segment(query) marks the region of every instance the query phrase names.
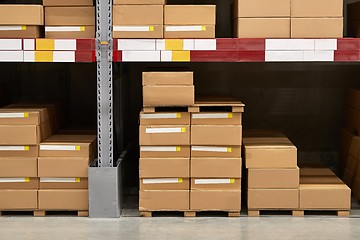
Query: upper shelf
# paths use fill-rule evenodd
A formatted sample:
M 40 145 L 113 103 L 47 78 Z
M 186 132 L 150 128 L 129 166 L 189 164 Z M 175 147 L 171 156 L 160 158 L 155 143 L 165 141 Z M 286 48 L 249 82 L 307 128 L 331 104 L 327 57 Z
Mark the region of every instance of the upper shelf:
M 232 39 L 114 39 L 114 62 L 356 62 L 360 61 L 360 38 L 326 39 L 243 39 L 236 38 Z

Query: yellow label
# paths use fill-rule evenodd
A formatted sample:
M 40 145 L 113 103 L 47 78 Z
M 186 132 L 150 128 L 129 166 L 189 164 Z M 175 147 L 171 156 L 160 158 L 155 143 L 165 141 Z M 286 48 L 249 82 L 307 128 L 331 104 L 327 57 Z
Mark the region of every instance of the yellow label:
M 180 152 L 181 151 L 181 147 L 176 147 L 176 152 Z
M 172 51 L 172 61 L 175 62 L 190 62 L 190 51 Z
M 35 51 L 35 62 L 53 62 L 53 51 Z
M 207 29 L 207 27 L 206 26 L 202 26 L 201 29 L 202 31 L 206 31 Z
M 231 113 L 229 113 L 228 116 L 229 119 L 232 119 L 233 118 L 233 114 Z
M 230 179 L 230 183 L 233 184 L 235 183 L 235 179 Z
M 81 147 L 79 146 L 77 146 L 75 147 L 76 151 L 80 151 L 81 149 Z
M 24 113 L 24 118 L 28 118 L 29 117 L 29 113 L 27 112 Z
M 26 26 L 22 26 L 22 30 L 24 31 L 28 28 Z
M 227 147 L 227 152 L 230 153 L 232 152 L 232 148 L 230 146 L 228 149 Z
M 184 133 L 186 132 L 186 128 L 181 128 L 181 132 Z
M 165 42 L 165 50 L 183 50 L 183 40 L 181 39 L 166 39 Z
M 25 180 L 26 183 L 29 183 L 30 182 L 30 178 L 28 177 L 26 177 Z
M 177 113 L 176 116 L 177 119 L 181 119 L 182 118 L 182 114 L 181 113 Z
M 106 45 L 110 43 L 107 41 L 101 41 L 100 44 L 102 45 Z
M 150 26 L 149 29 L 150 32 L 152 32 L 156 29 L 155 28 L 154 26 Z
M 40 50 L 42 51 L 47 50 L 51 50 L 51 51 L 55 49 L 55 40 L 53 39 L 36 39 L 36 50 Z
M 30 149 L 30 147 L 28 146 L 24 146 L 24 150 L 27 151 L 31 150 Z
M 81 182 L 81 178 L 76 178 L 75 181 L 76 183 L 80 183 Z
M 86 31 L 86 27 L 85 26 L 81 26 L 80 29 L 81 33 L 82 32 Z
M 182 183 L 183 181 L 183 179 L 182 178 L 178 178 L 178 183 Z

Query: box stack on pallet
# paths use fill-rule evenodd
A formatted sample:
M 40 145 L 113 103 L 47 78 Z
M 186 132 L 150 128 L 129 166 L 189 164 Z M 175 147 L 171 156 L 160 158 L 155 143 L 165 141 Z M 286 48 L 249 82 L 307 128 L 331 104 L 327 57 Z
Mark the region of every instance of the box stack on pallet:
M 93 0 L 43 0 L 43 6 L 45 6 L 45 38 L 95 38 L 95 8 L 93 5 Z

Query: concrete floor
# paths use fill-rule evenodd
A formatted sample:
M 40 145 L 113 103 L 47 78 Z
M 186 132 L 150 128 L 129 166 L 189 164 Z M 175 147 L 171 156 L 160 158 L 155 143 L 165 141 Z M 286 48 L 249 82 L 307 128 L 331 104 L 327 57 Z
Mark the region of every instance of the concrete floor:
M 300 239 L 309 240 L 336 239 L 347 240 L 360 238 L 360 218 L 314 217 L 297 218 L 280 216 L 282 217 L 272 217 L 250 218 L 245 217 L 237 218 L 170 218 L 166 217 L 151 218 L 123 217 L 119 219 L 94 219 L 70 217 L 48 217 L 44 218 L 22 217 L 0 217 L 0 239 L 5 240 L 73 240 L 97 240 L 122 239 L 127 240 L 138 239 L 155 240 L 153 239 L 166 240 L 180 240 L 197 239 L 195 240 L 223 239 L 227 240 L 240 239 L 293 240 Z

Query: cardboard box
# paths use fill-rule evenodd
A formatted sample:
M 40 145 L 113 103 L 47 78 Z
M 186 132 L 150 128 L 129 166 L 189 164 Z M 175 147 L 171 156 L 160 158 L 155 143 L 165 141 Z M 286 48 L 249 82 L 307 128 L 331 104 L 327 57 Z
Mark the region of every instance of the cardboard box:
M 73 177 L 82 178 L 87 178 L 88 174 L 89 158 L 83 157 L 84 158 L 76 157 L 38 157 L 38 176 L 46 178 L 75 178 Z
M 30 146 L 0 146 L 0 157 L 38 157 L 38 146 L 34 145 Z
M 39 126 L 35 125 L 0 125 L 0 145 L 35 145 L 40 143 L 42 139 L 46 138 L 42 136 L 41 131 Z
M 354 172 L 351 171 L 345 168 L 344 173 L 342 178 L 345 184 L 350 187 L 353 185 L 354 178 L 356 177 Z
M 268 169 L 279 168 L 297 168 L 297 148 L 286 138 L 245 138 L 243 139 L 245 158 L 245 162 L 246 168 L 264 168 Z
M 291 38 L 343 38 L 343 18 L 291 18 Z
M 191 146 L 191 156 L 194 157 L 210 157 L 229 158 L 240 158 L 241 156 L 241 146 L 198 146 L 195 145 Z
M 95 26 L 95 7 L 45 7 L 45 25 L 48 26 Z
M 96 136 L 92 135 L 54 135 L 42 142 L 39 147 L 39 156 L 42 157 L 88 157 L 93 158 L 96 153 Z
M 38 191 L 36 190 L 0 190 L 0 210 L 36 210 L 38 207 Z
M 5 29 L 7 30 L 0 30 L 0 38 L 38 38 L 42 37 L 42 30 L 40 26 L 14 26 L 12 27 L 10 26 Z
M 45 26 L 45 38 L 54 39 L 64 39 L 73 38 L 71 39 L 78 38 L 94 38 L 95 36 L 95 26 L 69 26 L 65 27 L 59 26 Z M 68 31 L 64 31 L 64 29 L 66 30 Z
M 360 197 L 360 178 L 357 178 L 357 176 L 354 180 L 354 181 L 351 188 L 352 192 L 356 197 L 359 201 Z
M 242 158 L 201 158 L 191 157 L 191 177 L 194 178 L 242 178 Z
M 355 173 L 358 165 L 359 160 L 359 156 L 357 157 L 355 157 L 350 154 L 349 155 L 347 161 L 347 163 L 345 169 L 346 169 L 352 173 L 356 174 Z
M 137 25 L 131 26 L 113 26 L 113 38 L 129 39 L 133 38 L 134 39 L 162 39 L 164 36 L 163 29 L 163 25 L 149 25 L 149 24 L 145 26 L 135 26 Z
M 290 18 L 237 18 L 234 25 L 235 29 L 235 36 L 239 38 L 290 38 Z
M 164 38 L 169 39 L 177 39 L 194 38 L 198 39 L 207 38 L 212 39 L 210 38 L 215 38 L 216 34 L 215 33 L 215 25 L 206 25 L 202 24 L 204 25 L 195 25 L 197 26 L 191 25 L 168 25 L 164 26 Z
M 183 178 L 174 177 L 170 178 L 146 178 L 140 179 L 140 191 L 147 190 L 189 190 L 190 188 L 190 182 L 189 178 Z
M 164 24 L 167 25 L 216 25 L 216 5 L 165 5 L 164 8 Z
M 360 89 L 350 88 L 352 89 L 348 89 L 346 95 L 346 106 L 348 106 L 355 109 L 360 110 Z
M 143 86 L 148 85 L 193 85 L 194 83 L 194 76 L 193 72 L 179 71 L 181 72 L 178 71 L 174 72 L 143 72 L 142 75 L 142 82 Z
M 166 0 L 114 0 L 113 3 L 115 5 L 164 5 L 166 4 Z
M 190 177 L 190 158 L 140 158 L 139 163 L 139 178 L 169 178 L 173 177 L 188 178 Z
M 344 184 L 344 182 L 336 176 L 302 176 L 300 179 L 300 184 Z
M 251 189 L 297 189 L 299 186 L 299 168 L 295 168 L 293 169 L 248 169 L 248 188 Z
M 143 105 L 146 106 L 189 106 L 194 104 L 194 90 L 195 92 L 194 86 L 143 86 Z
M 163 11 L 165 6 L 161 5 L 113 5 L 113 26 L 133 26 L 162 25 L 164 21 L 163 19 L 164 13 Z
M 39 205 L 39 210 L 69 210 L 69 211 L 73 210 L 75 211 L 88 210 L 88 190 L 78 189 L 80 190 L 45 190 L 41 189 L 38 191 Z
M 43 6 L 39 5 L 23 5 L 15 4 L 17 5 L 2 4 L 0 7 L 0 21 L 1 25 L 44 25 L 44 15 Z
M 47 109 L 45 108 L 1 108 L 0 111 L 0 125 L 40 125 L 41 123 L 49 121 L 49 113 Z
M 39 179 L 36 177 L 32 178 L 28 177 L 16 177 L 6 178 L 0 177 L 0 189 L 38 189 L 39 187 Z
M 278 130 L 265 130 L 253 129 L 251 130 L 244 130 L 243 135 L 244 138 L 286 138 L 286 136 L 282 131 Z
M 239 178 L 212 178 L 206 177 L 208 178 L 192 178 L 191 181 L 191 190 L 241 190 L 241 179 Z
M 140 125 L 190 125 L 190 113 L 186 112 L 181 112 L 175 113 L 177 112 L 151 113 L 147 113 L 141 112 L 140 115 Z
M 140 126 L 140 131 L 139 129 L 140 134 L 139 139 L 140 146 L 155 146 L 182 145 L 190 145 L 190 129 L 189 125 L 174 125 L 170 126 L 162 125 L 158 125 L 156 126 Z
M 37 158 L 35 157 L 29 158 L 31 157 L 1 157 L 0 160 L 0 178 L 4 178 L 25 177 L 37 177 Z
M 235 17 L 240 18 L 254 18 L 261 17 L 259 18 L 270 17 L 290 17 L 290 4 L 291 0 L 235 0 Z
M 340 154 L 339 158 L 340 164 L 340 172 L 342 173 L 346 165 L 346 163 L 349 153 L 349 151 L 352 139 L 354 135 L 349 131 L 345 129 L 341 129 L 340 134 L 340 150 L 339 154 Z
M 237 211 L 237 212 L 241 210 L 241 191 L 227 190 L 220 191 L 212 190 L 205 191 L 197 190 L 191 190 L 190 193 L 190 210 L 202 210 L 225 211 Z
M 185 210 L 189 210 L 190 194 L 188 190 L 170 191 L 157 191 L 139 191 L 139 211 L 172 211 Z
M 281 209 L 296 210 L 299 206 L 299 189 L 248 189 L 248 209 L 255 210 L 263 210 L 270 209 L 274 210 Z
M 39 184 L 39 188 L 42 189 L 88 189 L 88 178 L 40 178 Z
M 140 157 L 143 158 L 190 158 L 190 146 L 140 146 Z
M 342 17 L 343 15 L 343 0 L 315 0 L 317 1 L 309 0 L 291 0 L 291 17 L 311 17 L 317 17 L 321 18 L 326 17 Z
M 93 0 L 43 0 L 43 6 L 79 6 L 93 6 Z
M 191 145 L 210 146 L 219 146 L 223 145 L 236 146 L 234 145 L 240 146 L 242 143 L 242 125 L 195 125 L 191 127 Z
M 336 176 L 334 172 L 331 169 L 327 168 L 319 168 L 315 167 L 313 168 L 308 167 L 304 168 L 300 168 L 300 176 Z
M 326 210 L 330 209 L 339 210 L 349 210 L 351 206 L 351 192 L 350 188 L 345 185 L 341 184 L 300 184 L 300 209 L 307 209 Z
M 194 125 L 242 125 L 242 113 L 236 113 L 216 112 L 202 112 L 200 113 L 192 113 L 191 116 L 191 124 Z

